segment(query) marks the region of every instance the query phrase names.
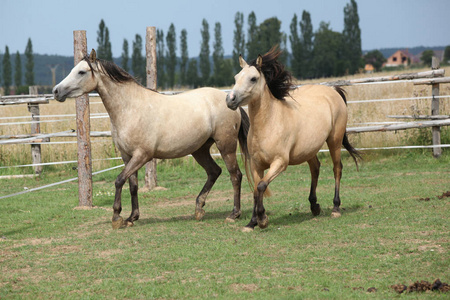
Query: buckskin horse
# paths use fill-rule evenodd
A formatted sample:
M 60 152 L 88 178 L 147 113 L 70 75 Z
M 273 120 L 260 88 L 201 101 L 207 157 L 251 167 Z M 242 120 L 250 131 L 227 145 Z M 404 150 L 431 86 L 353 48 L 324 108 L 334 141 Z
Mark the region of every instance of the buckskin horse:
M 316 189 L 318 181 L 320 163 L 316 155 L 326 141 L 332 158 L 335 183 L 335 193 L 333 201 L 334 206 L 332 212 L 332 217 L 339 217 L 341 200 L 339 195 L 340 183 L 342 174 L 341 149 L 342 144 L 354 159 L 357 166 L 357 159 L 361 156 L 350 144 L 346 135 L 347 113 L 346 100 L 344 90 L 338 87 L 330 87 L 322 85 L 306 85 L 294 89 L 291 75 L 277 59 L 282 52 L 275 46 L 264 56 L 260 55 L 248 65 L 242 57 L 239 58 L 242 69 L 235 77 L 235 84 L 233 88 L 228 94 L 226 100 L 228 107 L 234 110 L 241 106 L 248 105 L 248 113 L 250 121 L 250 128 L 247 141 L 250 158 L 250 168 L 254 183 L 253 193 L 254 199 L 252 218 L 243 230 L 250 231 L 257 225 L 261 228 L 268 227 L 268 220 L 263 203 L 263 196 L 271 182 L 290 165 L 297 165 L 306 161 L 309 165 L 312 180 L 309 197 L 310 206 L 313 216 L 319 215 L 321 210 L 317 202 Z M 267 174 L 263 172 L 268 169 Z

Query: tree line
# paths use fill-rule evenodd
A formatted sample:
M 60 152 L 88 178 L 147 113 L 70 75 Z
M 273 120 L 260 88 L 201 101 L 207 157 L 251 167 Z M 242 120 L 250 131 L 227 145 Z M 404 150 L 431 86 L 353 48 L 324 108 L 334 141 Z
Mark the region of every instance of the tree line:
M 0 63 L 0 82 L 2 83 L 4 95 L 9 95 L 11 92 L 11 87 L 14 86 L 16 94 L 21 94 L 25 93 L 28 94 L 28 87 L 34 84 L 34 61 L 32 43 L 29 37 L 24 53 L 25 57 L 25 72 L 24 76 L 25 82 L 23 82 L 22 69 L 22 62 L 20 54 L 18 50 L 15 56 L 15 61 L 14 74 L 12 69 L 11 58 L 8 46 L 5 47 L 5 52 L 2 60 Z
M 210 26 L 206 19 L 202 19 L 201 34 L 201 48 L 198 57 L 190 58 L 187 45 L 187 30 L 181 29 L 179 43 L 173 22 L 165 34 L 161 28 L 157 30 L 156 44 L 157 50 L 157 81 L 158 88 L 172 88 L 176 86 L 189 86 L 193 88 L 200 86 L 228 86 L 234 82 L 234 75 L 240 70 L 238 56 L 242 55 L 248 59 L 254 59 L 259 54 L 265 54 L 273 45 L 278 45 L 283 52 L 282 62 L 290 68 L 294 76 L 299 79 L 306 79 L 320 77 L 340 76 L 346 74 L 353 74 L 359 71 L 364 65 L 361 46 L 361 34 L 356 0 L 351 0 L 344 8 L 344 32 L 336 32 L 331 29 L 329 23 L 322 22 L 318 29 L 314 32 L 309 11 L 303 11 L 301 19 L 294 15 L 290 24 L 290 33 L 288 37 L 281 29 L 281 21 L 274 17 L 265 20 L 258 24 L 256 14 L 252 11 L 247 18 L 247 31 L 244 27 L 244 15 L 240 11 L 235 14 L 234 23 L 235 27 L 234 32 L 232 58 L 225 58 L 222 40 L 222 30 L 220 22 L 214 23 L 213 31 L 212 54 L 210 47 Z M 145 58 L 142 54 L 143 50 L 143 38 L 137 33 L 131 44 L 124 38 L 121 57 L 121 67 L 135 76 L 141 83 L 145 84 L 146 73 L 145 66 Z M 111 44 L 109 40 L 109 30 L 102 19 L 98 31 L 98 57 L 108 60 L 112 60 Z M 181 55 L 177 56 L 177 49 L 179 45 Z M 287 45 L 288 38 L 290 43 L 290 50 Z M 129 50 L 131 45 L 131 58 Z

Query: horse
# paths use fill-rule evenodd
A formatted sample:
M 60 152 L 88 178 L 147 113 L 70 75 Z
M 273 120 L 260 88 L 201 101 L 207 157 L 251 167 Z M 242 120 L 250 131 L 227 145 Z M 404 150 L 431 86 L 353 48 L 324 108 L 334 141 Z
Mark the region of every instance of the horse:
M 333 202 L 332 218 L 341 216 L 340 207 L 341 202 L 339 192 L 343 166 L 341 162 L 341 145 L 345 147 L 352 157 L 358 167 L 357 159 L 361 158 L 360 154 L 349 142 L 346 134 L 347 114 L 346 98 L 345 91 L 339 87 L 330 87 L 322 85 L 307 85 L 295 88 L 292 83 L 292 76 L 277 59 L 282 52 L 277 47 L 273 47 L 270 51 L 263 56 L 259 56 L 248 64 L 240 55 L 239 60 L 242 69 L 235 77 L 235 85 L 226 98 L 227 106 L 234 111 L 239 107 L 248 105 L 248 113 L 250 121 L 250 128 L 247 141 L 252 179 L 254 203 L 252 217 L 249 223 L 244 227 L 243 231 L 252 231 L 257 224 L 262 229 L 268 227 L 268 220 L 263 203 L 263 195 L 268 192 L 268 185 L 282 172 L 290 165 L 297 165 L 306 161 L 309 165 L 311 176 L 311 184 L 309 198 L 311 212 L 315 216 L 319 215 L 321 211 L 316 194 L 320 165 L 317 154 L 326 141 L 333 163 L 333 167 L 335 182 L 335 192 Z
M 229 172 L 234 192 L 234 207 L 227 219 L 233 221 L 241 215 L 240 199 L 242 175 L 237 162 L 236 152 L 238 140 L 243 154 L 247 151 L 246 142 L 249 123 L 248 115 L 242 108 L 239 112 L 229 110 L 225 104 L 226 92 L 211 88 L 201 88 L 170 96 L 164 95 L 140 85 L 135 78 L 113 63 L 97 58 L 94 48 L 88 57 L 88 54 L 72 69 L 69 75 L 53 88 L 54 99 L 62 103 L 69 97 L 78 97 L 93 90 L 97 91 L 110 117 L 112 137 L 116 146 L 119 150 L 125 166 L 115 181 L 115 195 L 113 209 L 112 225 L 114 229 L 133 225 L 140 215 L 138 201 L 138 170 L 145 164 L 153 159 L 169 159 L 178 158 L 191 154 L 206 172 L 207 180 L 196 199 L 195 218 L 200 221 L 206 213 L 203 209 L 208 194 L 222 171 L 210 154 L 210 148 L 215 143 Z M 120 214 L 122 209 L 121 198 L 122 187 L 129 178 L 132 209 L 130 216 L 124 221 Z

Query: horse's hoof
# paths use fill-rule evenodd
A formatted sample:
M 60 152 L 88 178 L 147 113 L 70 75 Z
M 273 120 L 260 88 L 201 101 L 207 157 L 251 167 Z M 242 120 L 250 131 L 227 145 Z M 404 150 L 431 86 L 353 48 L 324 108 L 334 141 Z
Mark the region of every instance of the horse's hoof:
M 205 211 L 202 209 L 196 209 L 195 214 L 195 216 L 196 220 L 201 221 L 205 214 Z
M 128 220 L 125 222 L 125 227 L 130 227 L 134 226 L 134 223 Z
M 312 211 L 313 216 L 317 216 L 320 215 L 321 209 L 319 204 L 316 204 L 315 206 L 311 208 L 311 213 Z
M 122 227 L 124 223 L 123 218 L 119 216 L 120 217 L 113 217 L 112 222 L 112 228 L 114 229 L 118 229 Z
M 228 217 L 225 219 L 225 223 L 234 223 L 235 221 L 236 220 L 230 217 Z
M 332 219 L 333 218 L 337 218 L 341 217 L 341 213 L 340 212 L 336 212 L 334 210 L 331 214 Z
M 258 226 L 262 229 L 263 229 L 267 227 L 268 225 L 269 224 L 267 215 L 264 215 L 264 218 L 262 220 L 258 219 L 257 218 Z
M 243 227 L 242 230 L 242 232 L 249 233 L 247 232 L 252 232 L 255 230 L 253 228 L 249 227 Z

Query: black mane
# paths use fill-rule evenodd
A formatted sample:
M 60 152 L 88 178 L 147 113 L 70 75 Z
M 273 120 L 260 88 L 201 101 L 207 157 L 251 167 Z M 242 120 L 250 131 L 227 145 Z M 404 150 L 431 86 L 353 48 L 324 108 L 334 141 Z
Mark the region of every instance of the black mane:
M 101 59 L 96 59 L 95 62 L 96 65 L 100 64 L 101 68 L 102 68 L 104 73 L 112 80 L 115 82 L 120 83 L 128 82 L 133 81 L 137 83 L 138 83 L 134 77 L 118 66 L 115 63 Z M 88 64 L 92 71 L 92 63 L 88 56 L 87 55 L 84 59 Z
M 284 100 L 285 97 L 289 95 L 290 88 L 293 88 L 292 80 L 292 76 L 290 72 L 286 70 L 284 65 L 277 60 L 282 52 L 277 46 L 275 46 L 262 56 L 262 66 L 259 68 L 256 64 L 257 59 L 252 60 L 249 65 L 254 66 L 264 75 L 267 85 L 270 91 L 276 99 L 280 100 Z

